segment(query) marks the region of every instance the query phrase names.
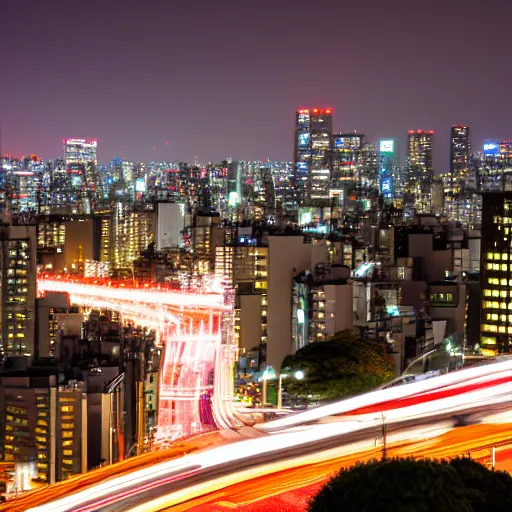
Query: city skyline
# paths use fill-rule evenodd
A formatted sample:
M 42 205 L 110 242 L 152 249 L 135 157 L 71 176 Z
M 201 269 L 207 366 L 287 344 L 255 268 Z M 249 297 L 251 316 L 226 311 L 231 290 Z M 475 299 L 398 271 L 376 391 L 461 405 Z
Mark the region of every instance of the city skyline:
M 127 4 L 92 4 L 77 16 L 57 0 L 50 5 L 33 5 L 28 10 L 23 2 L 7 2 L 2 12 L 7 27 L 0 36 L 3 90 L 0 101 L 3 152 L 13 154 L 35 153 L 47 159 L 61 154 L 62 137 L 98 138 L 102 163 L 115 155 L 128 160 L 219 161 L 225 158 L 292 160 L 294 110 L 311 106 L 334 108 L 334 131 L 365 133 L 371 142 L 384 137 L 405 138 L 408 129 L 431 129 L 435 130 L 434 171 L 445 172 L 449 166 L 449 135 L 452 124 L 471 125 L 474 149 L 486 139 L 510 139 L 507 109 L 489 98 L 505 97 L 508 70 L 502 70 L 499 57 L 507 47 L 505 19 L 512 7 L 499 5 L 500 16 L 487 26 L 476 2 L 435 2 L 412 8 L 402 0 L 382 5 L 370 1 L 362 23 L 351 22 L 361 15 L 357 7 L 328 1 L 311 4 L 281 2 L 279 9 L 264 2 L 255 7 L 226 2 L 223 10 L 203 2 L 174 6 L 158 2 L 143 14 Z M 500 68 L 500 80 L 489 80 L 487 70 Z M 19 38 L 20 20 L 29 28 Z M 503 51 L 489 52 L 489 40 Z M 492 11 L 497 2 L 490 2 L 485 11 Z M 304 38 L 301 27 L 307 27 L 308 38 Z M 419 53 L 418 44 L 427 46 Z

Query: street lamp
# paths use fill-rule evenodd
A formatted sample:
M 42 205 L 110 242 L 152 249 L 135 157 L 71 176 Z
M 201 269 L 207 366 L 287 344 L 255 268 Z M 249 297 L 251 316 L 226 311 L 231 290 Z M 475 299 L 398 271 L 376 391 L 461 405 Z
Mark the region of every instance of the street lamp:
M 282 406 L 282 381 L 283 379 L 288 377 L 289 375 L 285 373 L 281 373 L 279 376 L 278 383 L 277 407 L 279 410 Z M 293 373 L 293 377 L 297 380 L 301 380 L 305 378 L 305 374 L 302 370 L 298 370 Z

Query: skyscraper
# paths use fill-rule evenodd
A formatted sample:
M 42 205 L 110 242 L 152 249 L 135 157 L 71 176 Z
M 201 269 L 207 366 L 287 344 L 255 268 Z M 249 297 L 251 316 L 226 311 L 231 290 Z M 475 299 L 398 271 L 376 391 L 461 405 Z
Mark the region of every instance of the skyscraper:
M 471 150 L 470 127 L 463 125 L 454 125 L 451 129 L 450 158 L 450 173 L 465 177 L 467 174 Z
M 431 190 L 433 179 L 433 161 L 432 157 L 433 141 L 434 132 L 431 130 L 427 131 L 421 130 L 410 130 L 408 133 L 408 161 L 407 184 L 408 191 L 414 194 L 414 207 L 417 213 L 430 213 L 431 207 Z
M 67 172 L 70 182 L 70 188 L 79 196 L 81 196 L 81 213 L 91 213 L 92 209 L 92 193 L 97 187 L 99 182 L 98 171 L 97 148 L 97 139 L 92 139 L 67 138 L 63 140 L 64 148 L 64 158 Z
M 468 126 L 462 125 L 455 125 L 451 128 L 450 151 L 450 173 L 442 175 L 444 191 L 445 211 L 447 219 L 465 223 L 468 221 L 467 217 L 472 208 L 466 208 L 471 205 L 472 192 L 468 191 L 469 160 L 471 151 L 470 130 Z
M 355 133 L 335 133 L 332 138 L 331 148 L 332 156 L 331 160 L 332 170 L 330 188 L 330 194 L 334 199 L 336 205 L 347 207 L 355 207 L 360 190 L 359 175 L 362 157 L 362 150 L 364 142 L 364 135 Z
M 294 170 L 294 175 L 297 193 L 297 202 L 299 206 L 308 206 L 312 203 L 329 202 L 329 187 L 332 168 L 330 155 L 332 127 L 332 109 L 315 109 L 302 109 L 296 111 Z
M 394 195 L 394 170 L 396 163 L 396 141 L 393 139 L 381 139 L 379 142 L 379 192 L 387 199 L 392 199 Z
M 483 348 L 497 349 L 501 351 L 509 351 L 512 344 L 512 297 L 510 291 L 512 287 L 512 246 L 511 242 L 512 218 L 512 192 L 487 192 L 482 195 L 481 282 L 482 296 L 481 319 L 481 344 Z

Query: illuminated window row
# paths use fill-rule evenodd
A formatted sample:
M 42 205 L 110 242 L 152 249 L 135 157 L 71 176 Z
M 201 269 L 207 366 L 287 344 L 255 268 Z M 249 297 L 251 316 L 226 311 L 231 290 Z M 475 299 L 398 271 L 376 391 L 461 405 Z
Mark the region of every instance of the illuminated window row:
M 489 321 L 496 321 L 507 322 L 507 320 L 512 323 L 512 315 L 499 314 L 495 313 L 487 313 L 486 316 L 486 320 Z
M 508 253 L 498 253 L 488 252 L 487 255 L 487 259 L 490 260 L 498 261 L 502 260 L 503 261 L 507 261 L 512 258 L 510 257 Z
M 506 302 L 488 301 L 483 301 L 483 308 L 486 309 L 508 309 L 512 310 L 512 302 L 507 304 Z
M 484 332 L 499 333 L 508 334 L 512 334 L 512 326 L 506 327 L 508 326 L 499 326 L 486 324 L 482 324 L 481 331 Z
M 508 271 L 508 265 L 505 263 L 500 263 L 502 264 L 496 263 L 486 263 L 486 269 L 488 270 L 501 271 Z M 512 270 L 512 265 L 510 265 L 510 269 Z
M 512 287 L 512 279 L 508 280 L 505 278 L 488 278 L 488 284 L 493 285 L 508 286 Z
M 505 298 L 509 296 L 509 292 L 506 290 L 496 290 L 485 289 L 483 292 L 484 297 L 498 297 Z

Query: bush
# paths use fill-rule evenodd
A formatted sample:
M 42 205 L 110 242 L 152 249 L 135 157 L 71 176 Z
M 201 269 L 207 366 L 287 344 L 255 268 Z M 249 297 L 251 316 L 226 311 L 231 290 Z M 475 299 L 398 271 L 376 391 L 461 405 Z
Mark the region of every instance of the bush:
M 385 349 L 382 345 L 361 339 L 353 331 L 342 331 L 328 340 L 310 344 L 284 359 L 282 366 L 282 371 L 289 369 L 293 371 L 300 369 L 304 372 L 305 378 L 300 381 L 291 378 L 283 381 L 283 389 L 290 394 L 299 396 L 312 395 L 317 400 L 329 400 L 347 398 L 373 389 L 394 377 L 394 365 L 385 353 Z
M 328 482 L 310 502 L 308 512 L 329 512 L 333 511 L 354 512 L 366 511 L 421 512 L 461 512 L 508 511 L 512 510 L 512 478 L 508 473 L 491 470 L 468 458 L 457 458 L 450 461 L 416 460 L 412 458 L 403 459 L 385 459 L 381 461 L 374 460 L 364 463 L 359 463 L 349 469 L 342 469 L 333 477 Z

